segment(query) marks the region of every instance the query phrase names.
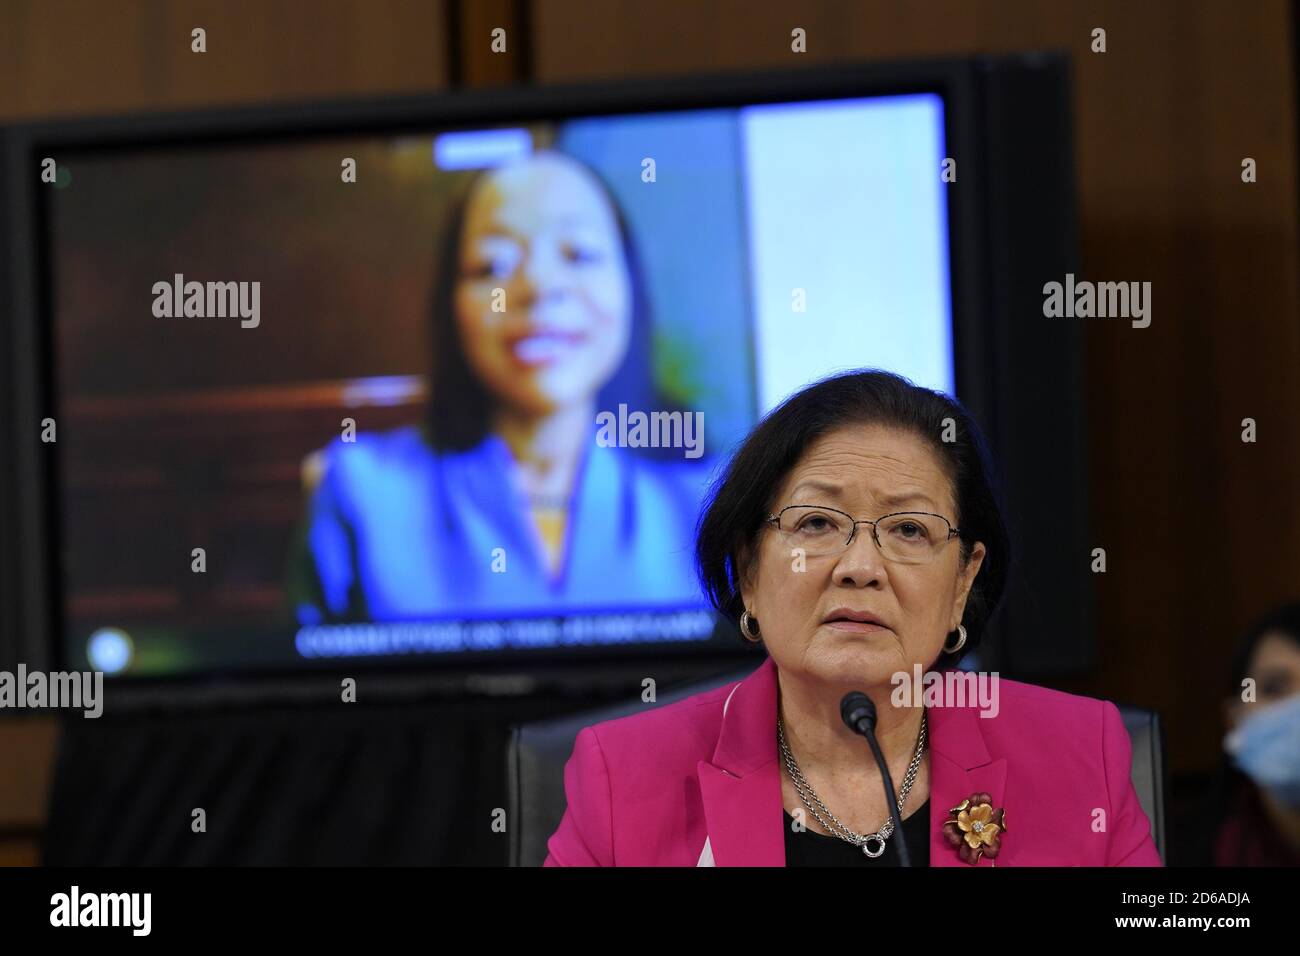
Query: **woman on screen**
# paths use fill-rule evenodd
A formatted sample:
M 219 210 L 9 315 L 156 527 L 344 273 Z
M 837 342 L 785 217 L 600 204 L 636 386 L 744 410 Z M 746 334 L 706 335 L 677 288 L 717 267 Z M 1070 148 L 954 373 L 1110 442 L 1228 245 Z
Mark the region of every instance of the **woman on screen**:
M 658 397 L 652 385 L 651 337 L 636 254 L 624 217 L 593 171 L 567 155 L 544 152 L 476 175 L 453 212 L 436 279 L 430 412 L 424 426 L 336 441 L 326 450 L 323 476 L 310 504 L 296 603 L 300 623 L 478 617 L 697 606 L 701 600 L 690 566 L 690 540 L 705 477 L 694 418 Z M 634 412 L 675 411 L 696 448 L 668 448 L 660 461 L 610 443 L 619 430 L 602 427 L 621 405 Z
M 700 525 L 696 555 L 702 583 L 714 606 L 768 653 L 767 661 L 741 682 L 581 731 L 564 773 L 568 807 L 549 844 L 548 865 L 898 865 L 904 840 L 912 866 L 1161 865 L 1131 778 L 1131 742 L 1114 704 L 976 673 L 960 686 L 955 665 L 975 648 L 1003 590 L 1010 547 L 975 423 L 955 401 L 887 373 L 866 370 L 825 379 L 788 399 L 752 432 L 721 477 Z M 842 700 L 856 690 L 874 704 L 876 736 L 892 780 L 902 832 L 895 832 L 881 774 L 866 741 L 841 717 Z M 982 679 L 984 688 L 965 697 L 952 691 Z

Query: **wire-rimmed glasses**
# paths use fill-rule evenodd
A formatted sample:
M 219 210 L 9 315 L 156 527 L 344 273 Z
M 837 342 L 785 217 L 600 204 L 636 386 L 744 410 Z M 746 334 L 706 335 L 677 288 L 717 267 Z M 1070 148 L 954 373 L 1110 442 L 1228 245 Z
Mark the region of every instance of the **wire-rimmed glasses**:
M 960 531 L 941 515 L 923 512 L 897 512 L 872 520 L 856 519 L 841 510 L 817 505 L 792 504 L 766 517 L 790 548 L 799 548 L 806 556 L 821 556 L 842 553 L 850 546 L 860 524 L 869 525 L 875 542 L 883 557 L 896 563 L 921 564 L 932 562 L 951 538 L 960 535 Z

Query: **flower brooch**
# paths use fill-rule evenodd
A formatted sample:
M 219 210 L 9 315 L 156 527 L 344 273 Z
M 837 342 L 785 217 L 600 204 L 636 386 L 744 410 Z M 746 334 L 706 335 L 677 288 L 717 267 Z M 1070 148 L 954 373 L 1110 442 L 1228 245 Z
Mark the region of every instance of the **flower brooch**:
M 1001 836 L 1006 830 L 1004 808 L 993 808 L 989 793 L 978 792 L 971 795 L 949 811 L 949 817 L 942 825 L 943 835 L 949 844 L 959 848 L 958 855 L 963 862 L 977 866 L 982 855 L 994 859 L 999 854 Z

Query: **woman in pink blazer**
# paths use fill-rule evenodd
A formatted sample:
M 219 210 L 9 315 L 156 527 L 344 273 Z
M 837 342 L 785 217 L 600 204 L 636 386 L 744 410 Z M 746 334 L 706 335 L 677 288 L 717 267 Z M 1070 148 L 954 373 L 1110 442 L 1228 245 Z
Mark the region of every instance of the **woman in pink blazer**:
M 667 706 L 583 729 L 564 772 L 569 807 L 550 842 L 546 865 L 664 866 L 898 865 L 903 841 L 914 866 L 1059 866 L 1162 865 L 1130 778 L 1131 745 L 1114 704 L 955 668 L 978 641 L 1001 596 L 1010 549 L 984 446 L 974 423 L 955 401 L 886 372 L 859 371 L 828 378 L 791 397 L 756 427 L 718 480 L 699 528 L 696 555 L 701 580 L 711 602 L 769 655 L 748 678 Z M 857 690 L 875 706 L 875 733 L 903 828 L 895 832 L 882 773 L 866 740 L 841 717 L 841 700 Z

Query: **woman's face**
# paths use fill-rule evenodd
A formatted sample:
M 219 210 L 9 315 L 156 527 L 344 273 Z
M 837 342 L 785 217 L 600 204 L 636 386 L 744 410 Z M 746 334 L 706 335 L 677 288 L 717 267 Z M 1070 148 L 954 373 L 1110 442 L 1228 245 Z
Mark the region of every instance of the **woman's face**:
M 484 176 L 469 199 L 462 233 L 460 271 L 455 294 L 456 317 L 469 363 L 487 389 L 501 401 L 526 414 L 539 415 L 591 397 L 612 377 L 624 357 L 630 336 L 631 284 L 614 212 L 591 174 L 575 162 L 555 154 L 541 154 Z
M 1300 648 L 1295 641 L 1283 633 L 1271 632 L 1262 637 L 1254 648 L 1247 666 L 1247 676 L 1255 681 L 1255 705 L 1266 705 L 1278 702 L 1300 692 Z M 1234 728 L 1249 712 L 1248 705 L 1238 697 L 1227 700 L 1226 715 L 1229 726 Z
M 759 534 L 756 557 L 742 592 L 746 607 L 755 618 L 767 649 L 780 669 L 827 683 L 860 686 L 888 685 L 892 674 L 911 671 L 915 663 L 926 669 L 940 655 L 945 638 L 960 623 L 966 600 L 985 553 L 984 543 L 974 544 L 969 562 L 961 562 L 961 542 L 953 537 L 929 564 L 898 564 L 883 559 L 867 525 L 860 525 L 851 547 L 837 554 L 804 558 L 802 565 L 770 524 Z M 942 514 L 955 528 L 959 522 L 951 486 L 938 458 L 925 441 L 910 432 L 881 426 L 857 425 L 834 430 L 812 445 L 786 479 L 773 500 L 772 514 L 789 504 L 821 504 L 847 513 L 857 519 L 874 519 L 903 510 Z M 879 624 L 828 621 L 841 607 L 877 616 Z

